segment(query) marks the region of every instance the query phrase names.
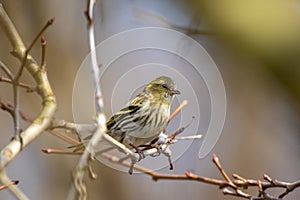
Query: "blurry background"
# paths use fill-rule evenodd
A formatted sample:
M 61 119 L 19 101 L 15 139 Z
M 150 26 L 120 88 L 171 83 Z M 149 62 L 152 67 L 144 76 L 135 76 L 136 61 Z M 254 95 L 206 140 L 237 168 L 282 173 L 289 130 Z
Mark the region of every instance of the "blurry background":
M 100 42 L 112 35 L 131 28 L 151 26 L 174 28 L 187 34 L 196 40 L 206 49 L 217 65 L 224 81 L 227 97 L 227 115 L 225 125 L 221 136 L 210 155 L 200 161 L 197 154 L 202 141 L 195 141 L 175 163 L 175 170 L 170 173 L 182 174 L 187 170 L 203 176 L 222 178 L 211 161 L 212 153 L 217 154 L 228 173 L 236 173 L 247 178 L 261 179 L 264 173 L 280 180 L 295 181 L 300 179 L 299 173 L 300 161 L 299 155 L 300 145 L 299 125 L 300 103 L 300 58 L 299 54 L 300 46 L 300 6 L 298 1 L 286 0 L 246 1 L 231 0 L 217 1 L 213 0 L 191 1 L 168 1 L 104 0 L 98 2 L 96 19 L 97 41 Z M 48 19 L 55 16 L 55 23 L 46 32 L 47 44 L 47 69 L 49 79 L 57 98 L 58 104 L 57 118 L 61 119 L 72 120 L 72 89 L 77 71 L 88 52 L 85 18 L 83 14 L 86 5 L 85 1 L 59 0 L 46 1 L 0 0 L 16 26 L 25 43 L 29 45 L 35 35 Z M 9 166 L 7 170 L 10 178 L 20 180 L 19 186 L 31 199 L 66 199 L 71 179 L 71 173 L 78 159 L 76 156 L 45 155 L 39 150 L 43 148 L 64 148 L 68 145 L 47 133 L 46 132 L 26 148 Z M 196 182 L 168 181 L 153 182 L 150 177 L 141 174 L 131 176 L 97 163 L 95 167 L 99 176 L 98 180 L 89 182 L 89 199 L 166 199 L 234 199 L 234 197 L 224 196 L 217 187 Z M 22 92 L 21 107 L 24 112 L 33 117 L 39 113 L 41 101 L 37 95 Z M 0 59 L 14 70 L 20 65 L 9 53 L 12 49 L 5 35 L 0 30 Z M 2 148 L 8 143 L 13 133 L 12 121 L 7 113 L 0 111 L 1 136 L 0 147 Z M 0 83 L 0 99 L 12 102 L 12 91 L 9 85 Z M 205 133 L 210 114 L 205 107 L 202 113 L 198 131 Z M 114 79 L 105 78 L 103 91 L 109 91 Z M 0 191 L 0 199 L 13 199 L 8 190 Z M 300 195 L 299 188 L 284 199 L 298 199 Z M 38 61 L 40 57 L 40 48 L 38 44 L 31 53 Z M 191 82 L 196 89 L 202 87 L 203 82 L 195 80 Z M 22 80 L 28 83 L 32 83 L 30 76 L 25 73 Z M 119 108 L 126 104 L 127 99 L 120 99 Z M 110 116 L 112 111 L 108 109 L 106 114 Z M 173 123 L 172 130 L 179 128 Z M 169 173 L 166 168 L 160 171 Z M 110 102 L 109 96 L 104 101 Z M 29 124 L 23 123 L 24 128 Z

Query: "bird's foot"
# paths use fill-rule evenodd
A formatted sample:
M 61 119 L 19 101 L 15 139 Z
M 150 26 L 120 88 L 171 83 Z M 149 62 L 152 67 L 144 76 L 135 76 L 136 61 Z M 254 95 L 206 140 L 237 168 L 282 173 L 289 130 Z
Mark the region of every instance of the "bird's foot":
M 161 153 L 162 152 L 161 145 L 157 144 L 152 145 L 152 148 L 156 148 L 157 150 L 158 151 L 153 154 L 150 155 L 153 157 L 158 157 Z
M 143 159 L 145 158 L 145 156 L 143 152 L 143 150 L 139 149 L 139 148 L 132 144 L 130 144 L 131 147 L 135 149 L 136 152 L 134 153 L 137 153 L 139 155 L 139 159 L 135 162 L 138 162 Z

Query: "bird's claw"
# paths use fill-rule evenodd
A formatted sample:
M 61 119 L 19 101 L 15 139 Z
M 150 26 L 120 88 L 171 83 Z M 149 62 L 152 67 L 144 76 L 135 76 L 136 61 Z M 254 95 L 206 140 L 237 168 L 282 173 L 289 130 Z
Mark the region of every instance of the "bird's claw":
M 139 156 L 140 157 L 136 160 L 137 159 L 131 159 L 131 164 L 128 172 L 131 176 L 133 174 L 133 170 L 135 163 L 139 162 L 140 161 L 146 157 L 143 152 L 143 151 L 137 148 L 134 150 L 136 150 L 135 154 L 136 152 Z
M 137 163 L 135 161 L 131 160 L 131 164 L 129 169 L 128 172 L 131 176 L 133 173 L 134 164 Z
M 137 149 L 136 153 L 139 155 L 139 159 L 136 161 L 138 162 L 145 158 L 146 157 L 143 152 L 142 150 Z

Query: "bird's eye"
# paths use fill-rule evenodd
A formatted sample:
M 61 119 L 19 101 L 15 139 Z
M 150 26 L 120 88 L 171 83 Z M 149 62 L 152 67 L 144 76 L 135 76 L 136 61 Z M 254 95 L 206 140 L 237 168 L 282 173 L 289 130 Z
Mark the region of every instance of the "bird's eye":
M 165 89 L 169 89 L 167 85 L 166 84 L 162 84 L 161 87 L 163 87 Z

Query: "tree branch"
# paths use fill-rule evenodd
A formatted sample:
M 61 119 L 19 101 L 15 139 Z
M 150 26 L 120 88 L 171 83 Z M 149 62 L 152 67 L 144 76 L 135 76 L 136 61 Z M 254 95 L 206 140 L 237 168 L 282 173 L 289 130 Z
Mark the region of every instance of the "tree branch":
M 87 192 L 85 183 L 83 179 L 85 175 L 85 172 L 89 165 L 89 161 L 94 157 L 95 153 L 95 148 L 98 143 L 102 138 L 106 131 L 106 118 L 104 112 L 104 106 L 102 93 L 101 88 L 99 83 L 100 79 L 99 66 L 97 60 L 95 39 L 94 30 L 94 7 L 96 3 L 96 0 L 87 0 L 87 8 L 85 13 L 87 20 L 87 24 L 89 45 L 91 58 L 91 66 L 95 91 L 96 118 L 97 128 L 88 144 L 85 149 L 73 173 L 73 183 L 70 189 L 68 199 L 72 199 L 76 198 L 82 200 L 87 199 Z
M 169 174 L 164 174 L 158 173 L 146 168 L 136 165 L 133 168 L 137 171 L 139 171 L 152 177 L 153 181 L 164 180 L 169 180 L 173 181 L 177 180 L 182 181 L 184 180 L 189 181 L 194 181 L 219 186 L 220 189 L 222 189 L 224 194 L 230 195 L 247 199 L 254 200 L 280 200 L 288 194 L 300 186 L 300 180 L 290 183 L 281 181 L 273 180 L 270 178 L 266 179 L 269 181 L 263 181 L 243 178 L 235 173 L 231 176 L 235 179 L 231 180 L 228 176 L 222 174 L 226 173 L 223 169 L 219 161 L 219 158 L 215 155 L 213 155 L 213 162 L 217 167 L 220 172 L 224 177 L 225 180 L 221 180 L 197 175 L 186 171 L 185 175 Z M 102 153 L 102 156 L 111 162 L 120 164 L 124 166 L 130 166 L 130 163 L 119 158 L 111 155 L 107 153 Z M 270 188 L 284 188 L 287 190 L 281 194 L 277 197 L 275 197 L 265 191 Z M 249 194 L 243 191 L 248 189 L 250 187 L 257 187 L 259 192 L 263 196 L 258 196 Z M 264 175 L 264 179 L 270 176 Z
M 33 92 L 35 91 L 35 87 L 34 87 L 30 85 L 25 83 L 20 82 L 16 85 L 22 88 L 26 89 L 27 92 Z M 3 82 L 13 84 L 13 83 L 12 79 L 2 76 L 0 76 L 0 82 Z
M 20 182 L 17 180 L 12 180 L 12 181 L 5 185 L 0 186 L 0 190 L 2 190 L 10 186 L 11 185 L 16 185 Z
M 14 139 L 5 147 L 1 150 L 0 159 L 0 173 L 3 177 L 3 172 L 8 164 L 18 155 L 21 150 L 21 147 L 25 147 L 37 137 L 45 130 L 50 126 L 57 107 L 55 97 L 53 93 L 45 70 L 41 70 L 37 63 L 30 55 L 26 56 L 26 48 L 15 27 L 9 17 L 6 13 L 1 3 L 0 5 L 0 25 L 2 29 L 5 33 L 9 40 L 13 48 L 12 53 L 22 64 L 25 58 L 25 67 L 33 78 L 37 85 L 37 92 L 42 99 L 43 107 L 39 115 L 27 129 L 20 133 L 20 137 L 22 138 L 22 145 L 19 140 Z M 14 194 L 17 195 L 14 190 L 9 187 Z M 19 199 L 27 199 L 23 198 L 19 197 Z

